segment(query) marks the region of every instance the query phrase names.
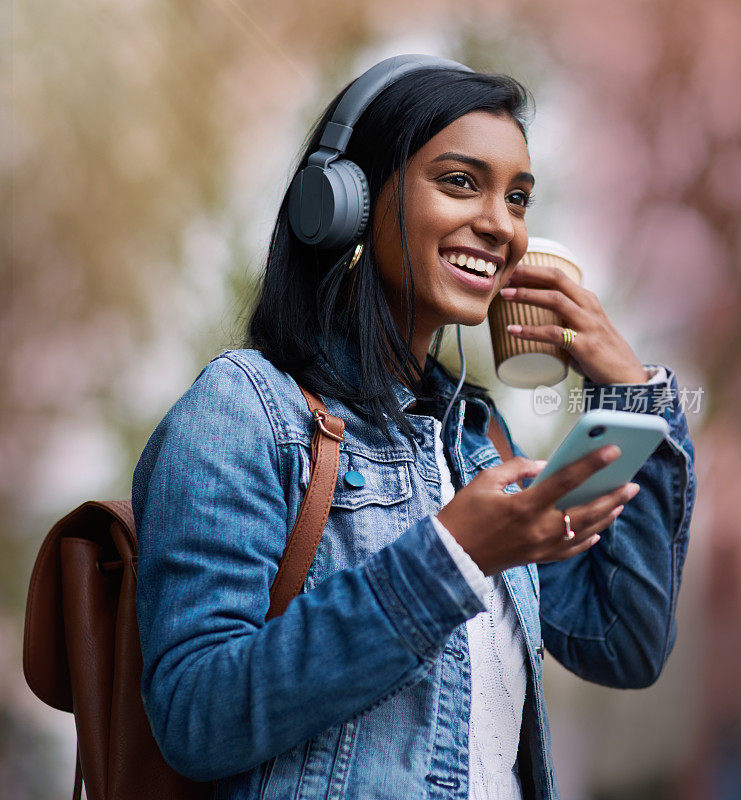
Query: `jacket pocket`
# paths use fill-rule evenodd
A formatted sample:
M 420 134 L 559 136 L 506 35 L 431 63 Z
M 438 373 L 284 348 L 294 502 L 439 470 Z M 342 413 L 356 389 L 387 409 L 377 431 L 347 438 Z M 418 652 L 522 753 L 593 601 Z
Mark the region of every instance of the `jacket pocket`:
M 354 510 L 370 505 L 391 506 L 411 498 L 412 490 L 410 475 L 410 459 L 393 458 L 383 459 L 382 455 L 372 458 L 367 455 L 341 449 L 338 474 L 331 508 Z M 308 451 L 301 450 L 301 476 L 300 481 L 302 492 L 308 488 L 310 469 L 310 459 Z
M 328 519 L 305 583 L 305 592 L 310 590 L 336 571 L 346 567 L 353 567 L 395 540 L 409 527 L 413 492 L 410 466 L 411 458 L 384 457 L 383 453 L 370 455 L 342 449 L 336 484 Z M 299 456 L 301 460 L 300 483 L 302 494 L 307 490 L 310 463 L 308 449 L 302 448 Z

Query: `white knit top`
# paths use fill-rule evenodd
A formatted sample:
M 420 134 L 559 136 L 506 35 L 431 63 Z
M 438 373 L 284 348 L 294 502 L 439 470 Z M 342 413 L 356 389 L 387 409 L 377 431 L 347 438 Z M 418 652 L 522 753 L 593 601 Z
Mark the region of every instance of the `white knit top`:
M 524 635 L 513 604 L 500 575 L 486 576 L 437 518 L 432 519 L 440 537 L 472 589 L 480 596 L 487 609 L 466 621 L 471 668 L 471 705 L 469 725 L 469 800 L 523 800 L 516 761 L 527 680 L 527 655 Z M 435 429 L 435 453 L 441 480 L 441 505 L 446 505 L 455 494 L 441 439 L 441 423 L 433 418 Z M 647 367 L 649 378 L 646 383 L 653 384 L 668 380 L 665 367 Z
M 516 769 L 516 761 L 527 681 L 525 639 L 513 604 L 500 575 L 486 577 L 437 517 L 432 517 L 437 531 L 462 573 L 487 608 L 466 622 L 471 668 L 471 706 L 469 724 L 469 800 L 522 800 L 522 792 Z M 441 480 L 441 505 L 447 504 L 455 495 L 440 436 L 441 423 L 434 419 L 435 429 L 435 453 Z

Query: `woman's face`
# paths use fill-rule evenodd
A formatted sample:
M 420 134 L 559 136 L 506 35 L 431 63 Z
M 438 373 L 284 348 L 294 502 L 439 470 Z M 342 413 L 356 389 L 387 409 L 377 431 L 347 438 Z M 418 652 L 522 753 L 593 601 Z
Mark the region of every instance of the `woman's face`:
M 533 185 L 526 142 L 515 122 L 508 116 L 476 110 L 461 117 L 434 136 L 408 160 L 405 181 L 405 209 L 408 243 L 414 280 L 416 305 L 415 338 L 430 336 L 443 324 L 476 325 L 484 320 L 493 297 L 504 285 L 527 249 L 525 209 Z M 396 173 L 382 186 L 373 220 L 373 241 L 384 290 L 400 332 L 406 333 L 401 235 L 393 189 L 399 179 Z M 479 270 L 488 261 L 483 272 L 475 270 L 476 264 L 452 265 L 445 257 L 461 256 L 479 259 Z

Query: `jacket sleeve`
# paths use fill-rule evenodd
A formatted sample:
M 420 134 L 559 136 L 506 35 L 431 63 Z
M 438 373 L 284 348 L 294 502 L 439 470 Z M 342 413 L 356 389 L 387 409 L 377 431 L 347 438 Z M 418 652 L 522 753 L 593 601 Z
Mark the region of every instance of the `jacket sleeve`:
M 163 419 L 148 442 L 134 473 L 133 501 L 139 541 L 137 608 L 143 658 L 142 699 L 156 740 L 167 761 L 186 777 L 204 781 L 240 773 L 340 722 L 375 705 L 425 676 L 453 629 L 484 607 L 468 584 L 427 516 L 361 564 L 334 573 L 312 590 L 295 597 L 284 614 L 265 623 L 271 585 L 287 540 L 289 523 L 284 483 L 287 471 L 259 388 L 240 365 L 222 356 L 211 363 Z
M 667 367 L 664 383 L 597 385 L 584 379 L 585 410 L 600 408 L 662 414 L 668 422 L 670 432 L 632 480 L 642 487 L 637 496 L 627 503 L 622 513 L 601 535 L 601 541 L 586 552 L 565 561 L 538 564 L 541 593 L 541 621 L 544 643 L 551 654 L 569 670 L 592 682 L 620 688 L 641 688 L 656 681 L 674 644 L 676 634 L 675 613 L 696 490 L 693 447 L 679 397 L 675 374 Z M 525 454 L 513 443 L 514 454 Z

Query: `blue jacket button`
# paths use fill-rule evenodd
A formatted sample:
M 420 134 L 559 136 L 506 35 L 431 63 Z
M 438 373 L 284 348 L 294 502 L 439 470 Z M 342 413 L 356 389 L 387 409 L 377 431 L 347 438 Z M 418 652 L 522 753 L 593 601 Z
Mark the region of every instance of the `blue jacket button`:
M 365 483 L 365 479 L 363 475 L 356 471 L 350 470 L 345 473 L 344 478 L 345 482 L 350 486 L 354 488 L 360 488 L 364 487 Z

